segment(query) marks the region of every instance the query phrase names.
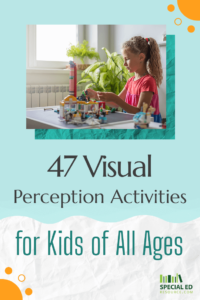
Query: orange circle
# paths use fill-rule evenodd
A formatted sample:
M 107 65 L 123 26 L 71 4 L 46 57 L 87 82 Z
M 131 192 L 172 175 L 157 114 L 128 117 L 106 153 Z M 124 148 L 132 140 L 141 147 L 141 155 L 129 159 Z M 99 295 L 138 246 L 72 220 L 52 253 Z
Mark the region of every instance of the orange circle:
M 180 26 L 182 23 L 182 19 L 178 18 L 177 17 L 174 21 L 175 25 Z M 180 20 L 180 24 L 175 23 L 177 22 L 175 21 Z
M 178 0 L 177 3 L 180 10 L 184 16 L 192 20 L 199 21 L 200 21 L 200 1 L 196 0 L 189 0 L 191 1 L 185 0 Z
M 169 4 L 167 8 L 169 12 L 173 12 L 175 10 L 175 6 L 171 4 L 170 5 Z
M 188 32 L 193 33 L 195 31 L 195 27 L 191 25 L 191 26 L 188 27 Z
M 5 273 L 9 275 L 12 273 L 12 268 L 8 267 L 5 269 Z
M 20 282 L 24 282 L 26 279 L 26 277 L 22 274 L 21 273 L 18 277 L 18 279 Z M 20 280 L 20 276 L 23 276 L 23 280 Z
M 25 290 L 26 295 L 29 295 L 27 296 L 32 295 L 33 292 L 32 289 L 28 288 Z
M 16 285 L 12 282 L 8 280 L 6 280 L 0 279 L 0 299 L 15 300 L 23 300 L 23 297 L 21 292 L 18 286 Z

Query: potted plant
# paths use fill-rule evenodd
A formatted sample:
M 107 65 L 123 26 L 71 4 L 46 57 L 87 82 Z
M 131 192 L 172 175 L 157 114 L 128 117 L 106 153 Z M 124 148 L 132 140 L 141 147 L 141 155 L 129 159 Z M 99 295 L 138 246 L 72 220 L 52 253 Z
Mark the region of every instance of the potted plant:
M 107 58 L 108 56 L 107 62 L 97 62 L 93 64 L 83 71 L 81 75 L 82 79 L 77 84 L 87 83 L 85 89 L 91 88 L 96 91 L 112 92 L 118 95 L 123 89 L 128 79 L 134 75 L 128 72 L 124 65 L 124 61 L 121 55 L 116 52 L 111 53 L 105 48 L 101 48 L 106 52 Z
M 78 43 L 77 45 L 72 45 L 72 43 L 68 49 L 67 47 L 67 51 L 66 54 L 68 57 L 72 57 L 75 63 L 78 64 L 87 64 L 86 59 L 94 60 L 99 60 L 100 58 L 99 54 L 94 50 L 96 49 L 88 46 L 88 41 L 84 40 L 82 44 Z

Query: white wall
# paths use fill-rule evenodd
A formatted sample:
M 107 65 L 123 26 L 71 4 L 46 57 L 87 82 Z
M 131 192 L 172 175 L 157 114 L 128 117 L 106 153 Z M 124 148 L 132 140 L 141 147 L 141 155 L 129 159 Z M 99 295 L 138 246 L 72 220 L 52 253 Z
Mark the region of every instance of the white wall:
M 163 42 L 162 41 L 162 35 L 167 32 L 166 31 L 166 25 L 110 25 L 110 52 L 114 52 L 115 51 L 119 53 L 121 53 L 121 48 L 123 43 L 131 38 L 131 37 L 140 35 L 146 38 L 152 37 L 153 38 L 159 43 Z M 160 47 L 161 53 L 161 58 L 163 70 L 163 80 L 162 84 L 158 90 L 159 96 L 160 106 L 160 110 L 162 117 L 166 117 L 166 47 L 164 46 L 165 47 Z
M 145 38 L 149 38 L 151 37 L 155 39 L 158 43 L 163 41 L 162 40 L 162 34 L 167 32 L 166 31 L 166 25 L 110 25 L 110 29 L 111 47 L 110 51 L 114 52 L 115 51 L 119 53 L 121 53 L 121 47 L 123 43 L 124 42 L 130 39 L 131 37 L 139 35 L 144 37 Z
M 103 61 L 107 61 L 107 57 L 105 53 L 102 49 L 103 46 L 109 50 L 110 46 L 110 35 L 109 37 L 110 29 L 110 25 L 85 25 L 85 39 L 89 42 L 89 46 L 92 47 L 94 47 L 99 54 L 100 56 L 100 60 Z

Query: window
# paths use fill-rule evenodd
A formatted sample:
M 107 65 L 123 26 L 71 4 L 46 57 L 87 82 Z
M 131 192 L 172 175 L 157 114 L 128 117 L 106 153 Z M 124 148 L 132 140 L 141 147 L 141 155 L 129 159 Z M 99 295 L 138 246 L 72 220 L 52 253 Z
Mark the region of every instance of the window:
M 66 63 L 71 59 L 66 56 L 66 49 L 70 43 L 75 44 L 78 42 L 82 42 L 83 38 L 83 25 L 27 25 L 27 68 L 54 68 L 58 69 L 66 67 Z
M 77 42 L 76 29 L 76 25 L 36 25 L 36 60 L 41 61 L 66 61 L 70 59 L 66 57 L 66 49 L 69 45 L 70 43 L 72 44 L 76 44 Z

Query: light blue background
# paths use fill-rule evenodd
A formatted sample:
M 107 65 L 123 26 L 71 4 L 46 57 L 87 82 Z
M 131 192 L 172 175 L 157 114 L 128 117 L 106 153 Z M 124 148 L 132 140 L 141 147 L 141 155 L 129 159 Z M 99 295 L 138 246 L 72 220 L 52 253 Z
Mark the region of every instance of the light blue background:
M 97 2 L 87 1 L 68 2 L 64 1 L 12 1 L 4 2 L 1 17 L 1 99 L 1 173 L 0 218 L 17 215 L 31 217 L 42 222 L 53 223 L 73 215 L 84 215 L 102 221 L 119 221 L 137 215 L 153 215 L 172 222 L 185 222 L 199 217 L 200 200 L 199 191 L 199 112 L 200 108 L 199 99 L 199 45 L 200 22 L 190 21 L 181 14 L 175 1 L 151 1 L 144 0 L 143 2 L 133 1 L 120 2 L 106 1 Z M 35 130 L 26 130 L 25 116 L 26 102 L 25 88 L 26 82 L 26 24 L 68 24 L 167 24 L 167 34 L 176 34 L 176 140 L 35 140 Z M 106 155 L 108 161 L 123 161 L 124 165 L 129 161 L 146 160 L 148 154 L 152 154 L 152 178 L 103 178 L 101 171 L 92 179 L 81 155 L 88 155 L 92 164 L 96 163 L 101 155 Z M 19 189 L 26 193 L 69 193 L 73 190 L 92 193 L 101 192 L 106 196 L 106 203 L 100 205 L 88 204 L 67 205 L 61 210 L 59 205 L 23 204 L 14 204 L 14 189 Z M 137 204 L 109 204 L 117 187 L 122 195 L 141 189 L 150 194 L 156 189 L 164 192 L 168 189 L 172 193 L 186 193 L 187 204 Z M 79 155 L 78 160 L 66 178 L 57 178 L 54 173 L 47 173 L 47 170 L 59 155 Z M 167 12 L 167 6 L 172 3 L 177 7 L 174 13 Z M 180 26 L 175 26 L 174 21 L 176 17 L 181 17 L 184 23 Z M 196 31 L 192 34 L 188 33 L 186 28 L 190 25 L 195 25 Z

